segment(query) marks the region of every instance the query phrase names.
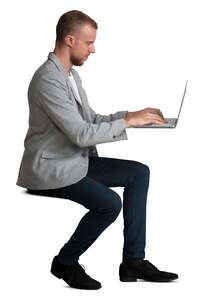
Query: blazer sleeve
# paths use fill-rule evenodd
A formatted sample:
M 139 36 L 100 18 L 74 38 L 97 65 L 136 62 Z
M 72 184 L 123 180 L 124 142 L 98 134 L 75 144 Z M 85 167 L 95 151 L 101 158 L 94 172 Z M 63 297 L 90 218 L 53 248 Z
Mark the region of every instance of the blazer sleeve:
M 122 117 L 116 120 L 110 121 L 104 121 L 112 118 L 106 119 L 101 120 L 101 122 L 95 124 L 86 122 L 82 117 L 79 112 L 75 104 L 69 95 L 68 88 L 67 90 L 66 82 L 64 82 L 59 78 L 53 77 L 53 74 L 46 73 L 42 75 L 40 79 L 36 89 L 36 93 L 35 97 L 37 97 L 42 106 L 43 110 L 52 121 L 72 142 L 80 147 L 87 147 L 102 143 L 113 142 L 121 140 L 127 140 L 126 126 L 125 119 Z
M 89 104 L 89 108 L 91 116 L 92 121 L 94 124 L 98 124 L 102 122 L 108 122 L 123 118 L 125 119 L 125 117 L 128 111 L 119 111 L 113 114 L 106 115 L 102 115 L 97 113 L 93 110 L 94 109 L 90 107 L 90 105 Z

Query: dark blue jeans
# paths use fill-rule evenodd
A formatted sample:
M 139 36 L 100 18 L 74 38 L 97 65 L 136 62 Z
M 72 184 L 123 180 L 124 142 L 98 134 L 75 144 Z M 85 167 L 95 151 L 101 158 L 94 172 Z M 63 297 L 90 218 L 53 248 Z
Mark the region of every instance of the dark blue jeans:
M 146 206 L 150 171 L 148 166 L 137 161 L 103 157 L 90 156 L 89 159 L 89 166 L 87 175 L 76 183 L 62 188 L 43 190 L 28 190 L 31 194 L 43 195 L 53 197 L 69 199 L 86 207 L 89 211 L 83 216 L 73 234 L 66 244 L 60 249 L 58 257 L 62 264 L 71 264 L 78 261 L 80 256 L 90 247 L 99 236 L 110 224 L 114 222 L 123 207 L 123 215 L 124 225 L 123 232 L 124 238 L 123 255 L 123 259 L 134 258 L 136 257 L 141 258 L 145 258 L 146 228 Z M 109 187 L 120 187 L 124 187 L 123 196 L 123 205 L 119 195 Z

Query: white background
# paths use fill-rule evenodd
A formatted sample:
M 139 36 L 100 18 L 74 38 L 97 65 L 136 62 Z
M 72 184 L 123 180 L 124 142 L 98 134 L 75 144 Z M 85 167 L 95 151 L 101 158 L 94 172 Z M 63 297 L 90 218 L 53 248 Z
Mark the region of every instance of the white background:
M 1 145 L 1 235 L 1 292 L 5 292 L 3 299 L 67 299 L 75 295 L 80 299 L 93 299 L 109 297 L 139 299 L 155 298 L 160 299 L 187 298 L 202 299 L 203 269 L 203 144 L 203 83 L 204 23 L 202 1 L 173 0 L 113 1 L 36 1 L 7 1 L 0 7 L 1 19 Z M 107 114 L 122 110 L 134 111 L 149 107 L 160 108 L 165 117 L 176 117 L 187 78 L 189 85 L 177 129 L 127 129 L 128 140 L 97 145 L 99 156 L 103 156 L 140 161 L 149 165 L 151 174 L 147 208 L 146 258 L 162 270 L 178 273 L 179 279 L 169 283 L 136 282 L 124 283 L 119 281 L 118 272 L 122 257 L 123 237 L 123 221 L 121 213 L 113 224 L 104 231 L 96 241 L 80 258 L 79 262 L 84 265 L 88 274 L 102 283 L 102 289 L 95 291 L 86 291 L 69 288 L 65 283 L 50 274 L 50 265 L 53 257 L 70 237 L 87 209 L 80 205 L 68 200 L 30 195 L 26 194 L 24 189 L 17 186 L 16 182 L 24 147 L 23 143 L 28 127 L 28 116 L 27 89 L 34 72 L 47 58 L 49 52 L 54 50 L 56 24 L 62 14 L 74 8 L 89 14 L 99 25 L 95 44 L 96 53 L 91 55 L 82 67 L 74 67 L 79 72 L 91 106 L 98 113 Z M 113 188 L 122 198 L 123 187 Z

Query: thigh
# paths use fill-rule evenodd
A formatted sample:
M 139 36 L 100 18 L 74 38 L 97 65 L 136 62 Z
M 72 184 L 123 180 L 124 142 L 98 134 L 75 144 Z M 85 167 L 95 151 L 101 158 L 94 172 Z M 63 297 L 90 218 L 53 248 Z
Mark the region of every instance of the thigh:
M 94 156 L 89 158 L 89 167 L 87 175 L 91 178 L 97 181 L 102 183 L 108 187 L 117 187 L 119 186 L 124 187 L 128 185 L 133 180 L 138 180 L 142 177 L 149 176 L 149 168 L 147 165 L 137 161 L 105 157 L 98 157 Z
M 53 197 L 68 199 L 78 203 L 82 205 L 88 209 L 94 210 L 107 209 L 119 209 L 122 205 L 120 196 L 116 192 L 112 190 L 102 183 L 95 180 L 87 176 L 86 176 L 76 183 L 61 188 L 44 190 L 30 190 L 29 193 L 46 196 Z

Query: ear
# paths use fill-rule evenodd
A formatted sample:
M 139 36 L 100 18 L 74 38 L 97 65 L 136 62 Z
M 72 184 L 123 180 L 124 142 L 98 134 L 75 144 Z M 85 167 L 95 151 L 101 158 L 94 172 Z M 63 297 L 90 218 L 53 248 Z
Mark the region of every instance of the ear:
M 71 35 L 67 35 L 64 40 L 64 41 L 66 44 L 67 45 L 70 47 L 74 47 L 73 46 L 75 43 L 75 37 Z

